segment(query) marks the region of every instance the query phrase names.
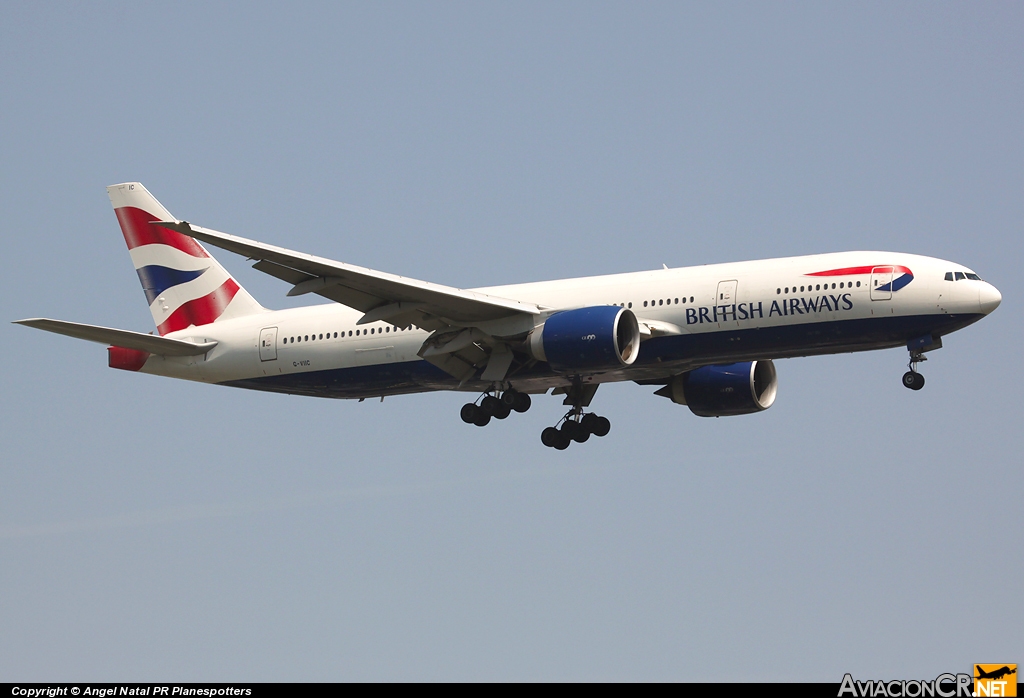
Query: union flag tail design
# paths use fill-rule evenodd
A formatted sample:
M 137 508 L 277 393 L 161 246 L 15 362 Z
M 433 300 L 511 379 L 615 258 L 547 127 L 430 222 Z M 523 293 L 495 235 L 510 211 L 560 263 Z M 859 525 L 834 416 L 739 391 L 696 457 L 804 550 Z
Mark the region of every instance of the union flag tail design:
M 224 320 L 266 311 L 195 239 L 170 229 L 149 224 L 153 221 L 173 221 L 177 220 L 138 182 L 110 185 L 107 190 L 160 335 Z

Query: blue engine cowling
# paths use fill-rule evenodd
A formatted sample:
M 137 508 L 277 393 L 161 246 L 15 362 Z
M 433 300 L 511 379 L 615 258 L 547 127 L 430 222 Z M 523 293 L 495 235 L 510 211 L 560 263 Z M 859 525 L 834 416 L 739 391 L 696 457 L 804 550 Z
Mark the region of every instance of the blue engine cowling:
M 676 376 L 668 386 L 659 393 L 669 397 L 678 404 L 686 404 L 695 415 L 708 417 L 729 416 L 754 413 L 768 409 L 774 403 L 777 393 L 777 373 L 771 360 L 707 366 Z
M 632 311 L 618 306 L 596 306 L 558 312 L 547 318 L 543 324 L 532 331 L 529 338 L 530 353 L 536 358 L 548 362 L 554 371 L 564 372 L 611 369 L 632 364 L 638 355 L 640 344 L 640 336 L 638 323 Z

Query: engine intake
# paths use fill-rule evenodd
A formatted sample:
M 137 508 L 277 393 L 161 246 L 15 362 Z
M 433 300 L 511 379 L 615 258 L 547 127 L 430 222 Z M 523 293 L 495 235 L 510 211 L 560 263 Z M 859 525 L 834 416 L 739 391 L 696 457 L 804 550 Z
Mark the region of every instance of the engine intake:
M 548 362 L 553 370 L 561 372 L 610 369 L 630 365 L 636 361 L 640 345 L 640 335 L 638 322 L 632 311 L 618 306 L 596 306 L 558 312 L 547 318 L 544 323 L 531 332 L 528 340 L 530 352 L 534 358 Z
M 668 386 L 658 393 L 669 397 L 678 404 L 686 404 L 695 415 L 707 417 L 731 416 L 754 413 L 768 409 L 776 399 L 778 383 L 776 370 L 771 360 L 707 366 L 674 377 Z

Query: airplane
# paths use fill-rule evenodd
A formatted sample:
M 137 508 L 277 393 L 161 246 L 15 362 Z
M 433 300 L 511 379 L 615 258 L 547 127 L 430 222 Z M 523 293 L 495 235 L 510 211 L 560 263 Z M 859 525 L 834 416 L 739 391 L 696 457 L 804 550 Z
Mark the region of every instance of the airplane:
M 925 384 L 917 365 L 942 344 L 942 338 L 987 316 L 1002 302 L 998 289 L 961 264 L 918 255 L 875 251 L 845 252 L 657 270 L 473 289 L 454 288 L 322 258 L 196 226 L 172 216 L 140 182 L 111 185 L 107 190 L 159 334 L 131 331 L 43 318 L 19 319 L 18 324 L 108 345 L 108 365 L 113 368 L 262 391 L 355 400 L 448 389 L 479 395 L 461 408 L 461 420 L 480 427 L 530 408 L 533 395 L 563 395 L 568 412 L 540 435 L 543 445 L 560 450 L 609 433 L 611 421 L 588 410 L 600 384 L 625 380 L 658 388 L 654 393 L 707 418 L 757 413 L 772 407 L 778 391 L 775 359 L 907 347 L 910 362 L 902 384 L 917 391 Z M 253 268 L 290 284 L 289 297 L 313 293 L 333 303 L 273 311 L 261 306 L 209 253 L 202 243 L 254 260 Z
M 1016 668 L 1011 669 L 1010 667 L 1005 665 L 998 669 L 988 672 L 981 669 L 980 665 L 975 665 L 977 676 L 974 678 L 981 679 L 990 679 L 997 680 L 1009 675 L 1016 673 Z

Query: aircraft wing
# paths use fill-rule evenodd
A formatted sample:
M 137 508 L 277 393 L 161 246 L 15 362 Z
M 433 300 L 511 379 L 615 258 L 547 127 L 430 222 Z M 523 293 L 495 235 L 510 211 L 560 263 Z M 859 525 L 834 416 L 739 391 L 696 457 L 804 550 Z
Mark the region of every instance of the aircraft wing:
M 80 339 L 143 351 L 162 356 L 187 356 L 204 354 L 216 346 L 218 342 L 195 343 L 132 331 L 44 318 L 32 318 L 13 322 L 19 324 Z
M 171 229 L 206 243 L 255 260 L 254 268 L 292 284 L 289 296 L 313 293 L 364 312 L 359 324 L 382 321 L 403 327 L 415 324 L 426 329 L 439 329 L 452 326 L 469 326 L 476 323 L 510 317 L 518 314 L 537 315 L 543 310 L 537 305 L 417 280 L 306 254 L 192 225 L 185 221 L 159 221 L 150 224 Z

